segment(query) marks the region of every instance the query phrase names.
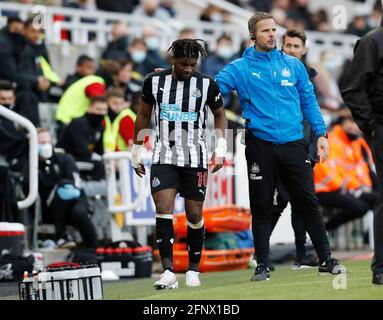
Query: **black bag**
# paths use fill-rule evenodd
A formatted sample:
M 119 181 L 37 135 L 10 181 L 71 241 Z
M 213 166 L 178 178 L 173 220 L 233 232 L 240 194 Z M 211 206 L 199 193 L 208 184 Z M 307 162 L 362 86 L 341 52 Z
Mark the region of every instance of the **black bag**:
M 85 264 L 96 264 L 99 262 L 98 261 L 95 249 L 78 249 L 76 250 L 72 250 L 71 254 L 69 256 L 69 261 L 74 263 Z
M 0 281 L 21 281 L 24 273 L 27 270 L 29 274 L 33 271 L 34 263 L 35 259 L 33 255 L 28 256 L 26 257 L 14 256 L 7 254 L 0 256 Z

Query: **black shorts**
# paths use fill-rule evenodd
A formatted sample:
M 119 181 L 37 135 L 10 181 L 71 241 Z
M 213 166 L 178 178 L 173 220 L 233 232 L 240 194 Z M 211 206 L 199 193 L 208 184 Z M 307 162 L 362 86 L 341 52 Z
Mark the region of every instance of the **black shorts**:
M 151 192 L 152 194 L 165 189 L 177 189 L 180 194 L 180 196 L 190 200 L 199 201 L 204 201 L 205 197 L 208 175 L 208 170 L 201 168 L 187 168 L 164 164 L 153 164 L 151 168 L 151 175 L 150 179 L 151 185 Z

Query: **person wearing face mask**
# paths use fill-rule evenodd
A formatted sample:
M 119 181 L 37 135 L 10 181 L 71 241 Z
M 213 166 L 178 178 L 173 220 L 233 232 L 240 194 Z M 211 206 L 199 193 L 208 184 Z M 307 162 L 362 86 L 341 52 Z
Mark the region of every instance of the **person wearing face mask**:
M 142 32 L 143 34 L 143 38 L 148 49 L 147 54 L 148 64 L 151 64 L 151 68 L 150 72 L 157 68 L 161 68 L 165 69 L 169 67 L 169 63 L 160 55 L 161 47 L 160 49 L 161 41 L 156 30 L 152 25 L 148 25 L 143 28 Z
M 93 168 L 86 172 L 82 172 L 82 178 L 89 180 L 101 180 L 105 178 L 105 173 L 102 159 L 102 155 L 104 152 L 103 143 L 104 119 L 108 112 L 108 106 L 105 97 L 101 96 L 91 97 L 89 107 L 86 114 L 81 117 L 72 120 L 72 121 L 63 131 L 58 140 L 57 147 L 62 148 L 68 153 L 74 156 L 77 162 L 83 162 L 90 163 Z
M 329 216 L 325 225 L 327 230 L 337 229 L 340 225 L 361 217 L 368 211 L 373 209 L 375 203 L 378 198 L 377 187 L 377 179 L 375 174 L 372 169 L 373 163 L 371 151 L 366 142 L 362 137 L 361 133 L 356 124 L 349 113 L 340 117 L 333 129 L 329 134 L 330 151 L 328 161 L 324 163 L 317 163 L 314 169 L 314 176 L 316 192 L 320 205 L 324 208 L 335 208 L 340 209 L 340 212 L 333 216 Z
M 211 77 L 216 76 L 221 69 L 228 63 L 232 61 L 236 51 L 233 46 L 231 37 L 223 33 L 217 40 L 216 46 L 216 50 L 212 53 L 208 55 L 201 65 L 201 72 Z
M 154 67 L 148 58 L 148 48 L 144 39 L 142 38 L 137 38 L 132 41 L 132 42 L 128 48 L 128 52 L 131 60 L 132 60 L 133 64 L 133 71 L 138 72 L 141 76 L 143 78 L 149 73 L 154 71 Z
M 79 175 L 74 158 L 70 155 L 65 153 L 56 153 L 53 148 L 51 136 L 47 129 L 38 128 L 38 141 L 39 145 L 38 149 L 39 157 L 38 169 L 39 185 L 39 195 L 41 200 L 42 220 L 45 223 L 53 223 L 55 226 L 55 239 L 58 247 L 70 249 L 77 245 L 68 236 L 66 232 L 66 226 L 71 225 L 77 228 L 82 238 L 84 246 L 88 248 L 95 248 L 97 245 L 97 240 L 95 228 L 89 215 L 89 207 L 84 193 L 81 189 Z M 28 173 L 24 176 L 28 177 Z

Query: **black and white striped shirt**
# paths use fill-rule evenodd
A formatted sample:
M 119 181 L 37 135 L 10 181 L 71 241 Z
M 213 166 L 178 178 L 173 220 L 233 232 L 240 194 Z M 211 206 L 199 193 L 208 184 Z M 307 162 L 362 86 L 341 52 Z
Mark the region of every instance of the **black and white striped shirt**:
M 173 78 L 171 68 L 160 72 L 152 73 L 148 75 L 144 82 L 142 96 L 142 100 L 147 104 L 155 106 L 156 142 L 153 154 L 153 164 L 169 164 L 182 167 L 201 168 L 207 168 L 208 162 L 208 153 L 205 135 L 207 116 L 207 105 L 213 110 L 223 106 L 222 98 L 218 86 L 214 80 L 200 73 L 194 73 L 190 79 L 185 81 L 178 81 Z

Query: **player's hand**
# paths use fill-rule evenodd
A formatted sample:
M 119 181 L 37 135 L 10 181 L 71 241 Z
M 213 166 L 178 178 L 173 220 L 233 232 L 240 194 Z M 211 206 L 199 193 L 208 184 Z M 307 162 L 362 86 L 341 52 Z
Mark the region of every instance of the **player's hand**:
M 319 136 L 317 143 L 317 147 L 318 153 L 317 153 L 319 157 L 321 162 L 323 162 L 327 160 L 328 159 L 329 151 L 329 146 L 328 139 L 325 137 L 321 136 L 320 138 Z
M 211 172 L 214 173 L 221 169 L 223 167 L 225 159 L 224 157 L 216 157 L 216 155 L 214 152 L 211 159 L 211 163 L 213 164 L 213 168 Z
M 146 174 L 146 170 L 144 165 L 141 163 L 140 163 L 137 168 L 134 168 L 135 172 L 140 178 L 144 175 Z
M 131 151 L 132 161 L 132 165 L 136 173 L 140 178 L 147 173 L 146 172 L 144 165 L 141 163 L 142 159 L 141 150 L 142 152 L 142 145 L 134 144 L 133 145 Z

